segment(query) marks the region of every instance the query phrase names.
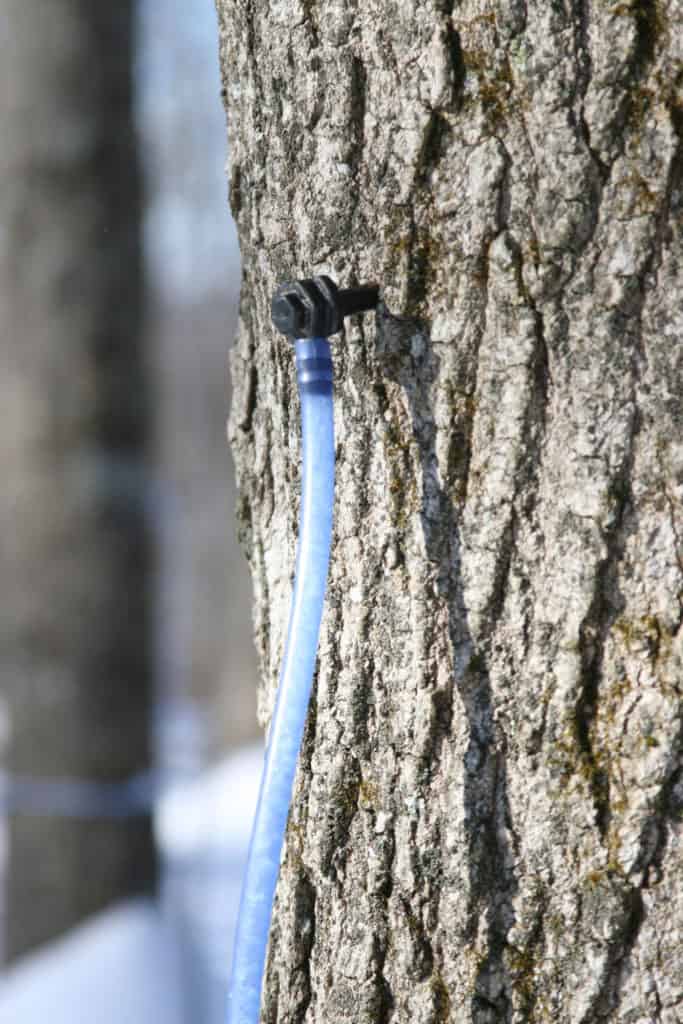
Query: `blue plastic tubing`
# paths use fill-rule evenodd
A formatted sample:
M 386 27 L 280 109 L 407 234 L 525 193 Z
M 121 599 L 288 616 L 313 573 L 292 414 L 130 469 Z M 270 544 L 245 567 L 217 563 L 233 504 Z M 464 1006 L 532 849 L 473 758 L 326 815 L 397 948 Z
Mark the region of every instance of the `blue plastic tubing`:
M 272 910 L 297 761 L 310 698 L 327 578 L 331 540 L 334 492 L 333 374 L 329 342 L 323 338 L 296 340 L 295 348 L 302 421 L 302 489 L 295 579 L 287 638 L 274 713 L 272 719 L 236 929 L 228 1007 L 228 1024 L 258 1024 L 263 975 Z

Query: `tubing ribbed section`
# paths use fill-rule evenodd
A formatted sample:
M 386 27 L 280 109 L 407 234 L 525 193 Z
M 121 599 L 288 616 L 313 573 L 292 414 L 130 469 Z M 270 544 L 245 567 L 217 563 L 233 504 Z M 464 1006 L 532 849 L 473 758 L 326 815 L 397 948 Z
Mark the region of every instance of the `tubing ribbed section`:
M 275 708 L 269 733 L 264 767 L 239 910 L 228 1003 L 228 1024 L 258 1024 L 263 973 L 274 897 L 295 772 L 310 699 L 327 578 L 331 540 L 334 492 L 334 444 L 331 353 L 328 341 L 322 338 L 296 340 L 295 348 L 302 421 L 302 489 L 295 579 L 288 633 Z

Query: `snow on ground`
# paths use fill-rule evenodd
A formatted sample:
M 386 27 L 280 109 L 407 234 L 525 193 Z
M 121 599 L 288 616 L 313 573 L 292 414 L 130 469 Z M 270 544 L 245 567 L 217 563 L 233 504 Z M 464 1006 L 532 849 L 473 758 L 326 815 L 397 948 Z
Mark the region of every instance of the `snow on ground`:
M 177 936 L 183 968 L 183 987 L 195 1012 L 192 1024 L 220 1024 L 225 1017 L 225 1006 L 241 883 L 262 768 L 263 748 L 258 744 L 238 752 L 198 778 L 176 786 L 161 800 L 155 818 L 155 833 L 163 858 L 162 903 L 171 920 L 173 934 Z
M 155 833 L 160 850 L 169 859 L 180 859 L 213 853 L 241 858 L 248 844 L 263 762 L 263 748 L 259 743 L 241 749 L 198 777 L 176 785 L 161 798 L 155 814 Z
M 155 831 L 162 861 L 161 898 L 159 907 L 148 901 L 133 901 L 99 916 L 24 960 L 3 975 L 0 985 L 0 1024 L 187 1024 L 219 1024 L 224 1015 L 233 936 L 243 870 L 262 766 L 263 749 L 256 745 L 240 751 L 189 782 L 174 785 L 160 800 L 155 813 Z
M 153 1024 L 181 1024 L 181 999 L 170 938 L 159 912 L 150 901 L 134 901 L 102 914 L 7 971 L 0 987 L 0 1024 Z

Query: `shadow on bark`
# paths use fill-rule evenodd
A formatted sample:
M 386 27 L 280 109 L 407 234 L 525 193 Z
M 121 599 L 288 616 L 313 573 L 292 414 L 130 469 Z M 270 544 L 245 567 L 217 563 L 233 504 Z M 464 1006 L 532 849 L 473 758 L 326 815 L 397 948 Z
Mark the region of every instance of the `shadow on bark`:
M 377 314 L 377 356 L 384 376 L 401 385 L 411 416 L 414 441 L 419 455 L 421 475 L 420 516 L 428 566 L 433 574 L 434 610 L 446 609 L 453 670 L 449 692 L 436 689 L 432 762 L 440 760 L 442 748 L 450 735 L 453 716 L 453 687 L 457 690 L 467 717 L 469 740 L 463 763 L 465 820 L 468 846 L 469 884 L 467 919 L 461 931 L 471 948 L 476 944 L 481 921 L 485 921 L 486 950 L 478 965 L 471 1005 L 471 1019 L 476 1022 L 511 1021 L 510 975 L 503 957 L 507 934 L 514 920 L 513 898 L 517 887 L 509 838 L 510 811 L 507 793 L 506 736 L 495 722 L 486 651 L 476 648 L 470 633 L 461 572 L 461 541 L 456 502 L 448 481 L 441 481 L 436 450 L 436 421 L 431 386 L 438 380 L 440 361 L 431 340 L 429 324 L 415 318 L 393 316 L 382 304 Z M 436 624 L 437 614 L 429 618 Z M 448 867 L 442 861 L 440 871 Z

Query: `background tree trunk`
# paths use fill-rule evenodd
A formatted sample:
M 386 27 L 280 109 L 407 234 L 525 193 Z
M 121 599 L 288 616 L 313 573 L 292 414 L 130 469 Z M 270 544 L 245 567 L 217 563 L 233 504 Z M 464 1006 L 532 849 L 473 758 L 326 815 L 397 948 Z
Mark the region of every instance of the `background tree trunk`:
M 0 164 L 1 190 L 0 293 L 2 297 L 2 411 L 0 526 L 3 595 L 0 619 L 0 678 L 9 718 L 10 735 L 6 763 L 10 771 L 42 777 L 76 776 L 96 780 L 121 779 L 149 767 L 150 645 L 148 531 L 145 523 L 143 455 L 147 430 L 146 395 L 139 334 L 141 313 L 140 183 L 132 118 L 132 0 L 113 4 L 74 0 L 11 0 L 3 5 L 0 38 Z M 59 933 L 85 915 L 151 883 L 153 858 L 149 821 L 97 823 L 18 815 L 10 823 L 7 953 L 11 957 Z
M 410 2 L 255 4 L 245 0 L 219 0 L 222 60 L 232 156 L 231 197 L 244 259 L 241 322 L 234 354 L 231 435 L 241 486 L 239 512 L 255 585 L 257 641 L 262 665 L 261 719 L 269 720 L 284 641 L 295 543 L 298 489 L 298 422 L 292 347 L 269 326 L 269 299 L 277 281 L 325 271 L 344 284 L 376 279 L 394 316 L 354 321 L 335 341 L 338 490 L 334 546 L 317 684 L 290 823 L 269 962 L 266 1021 L 369 1022 L 679 1021 L 683 1012 L 683 880 L 681 742 L 683 527 L 682 43 L 680 2 Z

